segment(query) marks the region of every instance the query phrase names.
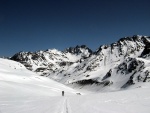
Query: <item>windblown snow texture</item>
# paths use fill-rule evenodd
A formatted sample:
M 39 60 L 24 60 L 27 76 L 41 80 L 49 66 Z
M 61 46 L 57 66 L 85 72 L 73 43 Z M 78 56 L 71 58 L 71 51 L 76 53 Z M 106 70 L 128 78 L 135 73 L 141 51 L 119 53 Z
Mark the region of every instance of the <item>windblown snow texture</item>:
M 63 51 L 59 51 L 55 49 L 43 51 L 31 52 L 20 52 L 11 57 L 11 59 L 19 62 L 23 64 L 26 68 L 35 72 L 42 76 L 45 76 L 55 80 L 72 87 L 76 88 L 94 90 L 92 91 L 105 90 L 117 90 L 130 87 L 135 86 L 139 83 L 146 82 L 150 81 L 150 53 L 150 37 L 144 36 L 134 35 L 136 36 L 122 38 L 118 41 L 109 45 L 103 45 L 99 47 L 96 51 L 93 51 L 84 45 L 73 47 L 68 48 Z

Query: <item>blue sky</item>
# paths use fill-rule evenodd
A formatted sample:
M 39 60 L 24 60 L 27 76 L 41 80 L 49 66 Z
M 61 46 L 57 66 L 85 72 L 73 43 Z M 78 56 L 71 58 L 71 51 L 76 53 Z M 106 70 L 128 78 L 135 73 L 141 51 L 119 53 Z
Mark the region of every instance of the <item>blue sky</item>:
M 109 44 L 118 40 L 123 37 L 127 36 L 131 36 L 137 34 L 142 35 L 146 35 L 150 36 L 150 0 L 0 0 L 0 56 L 11 56 L 17 52 L 22 51 L 34 51 L 50 49 L 55 48 L 59 50 L 63 50 L 68 47 L 85 44 L 86 45 L 93 50 L 95 50 L 101 45 L 105 44 Z

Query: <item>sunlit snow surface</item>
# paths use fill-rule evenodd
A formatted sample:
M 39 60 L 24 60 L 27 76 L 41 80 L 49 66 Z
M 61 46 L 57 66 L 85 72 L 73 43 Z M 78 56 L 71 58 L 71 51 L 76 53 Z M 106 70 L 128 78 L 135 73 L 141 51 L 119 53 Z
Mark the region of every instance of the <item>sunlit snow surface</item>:
M 0 59 L 0 113 L 150 113 L 150 87 L 149 83 L 142 83 L 144 84 L 140 87 L 135 89 L 130 89 L 121 91 L 102 93 L 95 93 L 91 94 L 85 93 L 80 96 L 75 94 L 78 93 L 78 92 L 61 84 L 44 77 L 41 77 L 30 71 L 26 70 L 24 66 L 19 63 L 13 61 L 2 59 Z M 61 91 L 65 90 L 65 97 L 61 97 Z

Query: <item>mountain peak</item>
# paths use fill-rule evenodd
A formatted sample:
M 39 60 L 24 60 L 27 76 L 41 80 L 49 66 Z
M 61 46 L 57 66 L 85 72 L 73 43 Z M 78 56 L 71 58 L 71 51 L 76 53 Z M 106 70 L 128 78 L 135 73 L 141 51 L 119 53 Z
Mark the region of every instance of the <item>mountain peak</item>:
M 143 41 L 145 39 L 150 38 L 147 36 L 138 35 L 134 35 L 131 37 L 125 37 L 121 38 L 118 42 L 129 41 Z
M 102 45 L 94 52 L 85 45 L 70 47 L 63 51 L 59 51 L 55 49 L 50 49 L 45 51 L 33 52 L 20 52 L 11 57 L 12 60 L 15 60 L 23 64 L 30 70 L 34 71 L 40 75 L 49 77 L 60 82 L 68 85 L 73 87 L 77 85 L 83 88 L 87 85 L 96 84 L 97 90 L 105 87 L 117 89 L 130 87 L 131 85 L 138 84 L 138 82 L 145 82 L 149 81 L 149 67 L 150 61 L 147 60 L 150 59 L 150 37 L 138 35 L 135 35 L 131 37 L 126 37 L 122 38 L 116 42 L 109 45 Z
M 92 54 L 92 50 L 90 49 L 85 45 L 80 45 L 82 46 L 77 45 L 76 47 L 70 47 L 64 50 L 65 53 L 70 53 L 78 55 L 81 53 L 85 52 L 86 51 L 90 54 Z

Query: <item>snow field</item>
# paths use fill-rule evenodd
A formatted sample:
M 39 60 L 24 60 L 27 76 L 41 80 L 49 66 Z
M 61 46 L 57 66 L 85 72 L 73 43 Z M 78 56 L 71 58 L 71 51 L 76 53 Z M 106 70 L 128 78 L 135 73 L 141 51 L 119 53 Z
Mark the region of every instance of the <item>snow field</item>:
M 43 77 L 39 76 L 34 73 L 27 70 L 24 66 L 19 63 L 13 61 L 2 59 L 0 59 L 0 113 L 149 113 L 150 111 L 150 84 L 148 83 L 143 83 L 140 88 L 124 90 L 120 91 L 100 93 L 87 94 L 80 96 L 75 94 L 79 91 L 77 91 L 72 89 L 66 86 L 56 82 L 48 78 Z M 61 95 L 61 90 L 65 91 L 65 95 L 63 98 Z

